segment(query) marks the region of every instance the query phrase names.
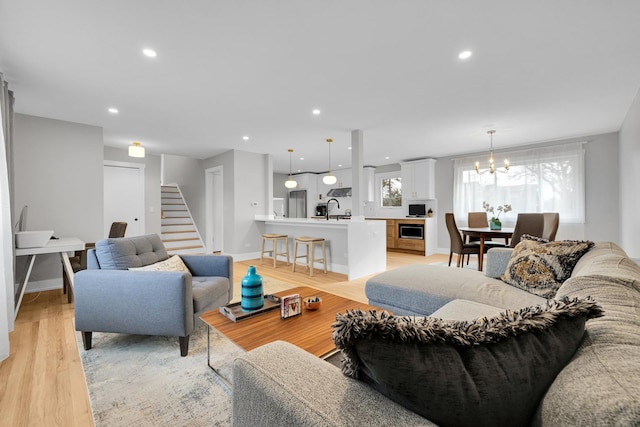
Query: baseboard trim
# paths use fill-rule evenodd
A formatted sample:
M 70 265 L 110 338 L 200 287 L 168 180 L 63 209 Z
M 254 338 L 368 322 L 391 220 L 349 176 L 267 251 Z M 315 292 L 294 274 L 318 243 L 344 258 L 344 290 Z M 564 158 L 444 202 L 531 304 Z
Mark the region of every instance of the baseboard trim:
M 234 262 L 240 261 L 244 261 L 253 259 L 260 258 L 260 252 L 249 253 L 235 254 L 227 253 L 223 251 L 222 254 L 232 256 Z
M 25 294 L 53 290 L 62 289 L 62 281 L 60 277 L 55 279 L 49 279 L 37 281 L 29 281 L 25 290 Z

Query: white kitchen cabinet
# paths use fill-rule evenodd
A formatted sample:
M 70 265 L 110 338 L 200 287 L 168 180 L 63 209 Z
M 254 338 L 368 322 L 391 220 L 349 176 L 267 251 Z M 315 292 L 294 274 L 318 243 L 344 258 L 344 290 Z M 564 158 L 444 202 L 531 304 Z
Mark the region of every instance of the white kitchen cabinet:
M 316 175 L 317 179 L 318 193 L 322 195 L 323 199 L 325 199 L 328 191 L 334 188 L 338 188 L 351 187 L 352 179 L 352 168 L 347 169 L 333 170 L 332 175 L 336 176 L 337 182 L 334 184 L 328 185 L 323 182 L 323 177 L 326 176 L 326 173 Z
M 337 180 L 336 184 L 333 185 L 334 189 L 336 187 L 338 188 L 351 187 L 352 181 L 352 169 L 351 168 L 347 169 L 343 169 L 332 171 L 332 173 L 336 176 Z
M 324 183 L 322 179 L 327 174 L 320 174 L 316 175 L 318 191 L 319 195 L 321 195 L 321 200 L 326 200 L 326 196 L 328 191 L 335 186 L 333 185 L 328 185 Z
M 403 200 L 416 200 L 435 199 L 435 159 L 425 159 L 401 163 L 402 189 L 402 196 Z
M 307 173 L 299 174 L 293 175 L 293 179 L 297 182 L 298 186 L 292 190 L 308 190 L 317 186 L 316 181 L 316 174 Z

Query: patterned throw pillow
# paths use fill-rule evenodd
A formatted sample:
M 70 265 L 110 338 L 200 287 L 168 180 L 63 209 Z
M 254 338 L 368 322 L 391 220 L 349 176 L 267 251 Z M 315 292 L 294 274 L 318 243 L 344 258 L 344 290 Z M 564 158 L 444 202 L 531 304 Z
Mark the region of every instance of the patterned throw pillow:
M 546 306 L 529 307 L 516 311 L 506 311 L 495 317 L 477 319 L 473 321 L 449 321 L 431 317 L 393 316 L 386 312 L 352 310 L 338 315 L 334 324 L 333 339 L 343 355 L 342 372 L 346 375 L 366 382 L 388 398 L 441 426 L 506 426 L 529 425 L 542 398 L 557 375 L 570 360 L 583 338 L 585 322 L 591 318 L 603 316 L 601 308 L 591 299 L 566 299 L 550 300 Z
M 190 273 L 190 270 L 186 266 L 182 260 L 177 254 L 165 260 L 145 266 L 141 267 L 129 268 L 129 270 L 134 271 L 170 271 L 185 272 Z
M 550 241 L 527 235 L 523 235 L 521 240 L 514 249 L 509 260 L 505 273 L 499 277 L 504 282 L 544 298 L 553 298 L 564 281 L 568 279 L 578 261 L 595 244 L 590 241 Z

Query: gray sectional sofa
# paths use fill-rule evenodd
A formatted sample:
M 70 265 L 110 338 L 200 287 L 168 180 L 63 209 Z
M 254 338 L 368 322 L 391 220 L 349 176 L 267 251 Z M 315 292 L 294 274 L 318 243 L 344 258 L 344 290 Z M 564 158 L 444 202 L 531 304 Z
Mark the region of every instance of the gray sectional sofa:
M 516 309 L 545 303 L 545 299 L 532 293 L 506 284 L 497 278 L 505 271 L 512 249 L 508 248 L 494 248 L 489 251 L 486 258 L 487 270 L 486 275 L 473 269 L 452 269 L 448 267 L 418 264 L 408 266 L 378 274 L 367 281 L 365 292 L 370 304 L 390 311 L 396 315 L 432 316 L 455 320 L 466 320 L 498 313 L 507 309 Z
M 604 310 L 604 316 L 589 320 L 582 340 L 577 351 L 556 377 L 539 405 L 530 425 L 559 426 L 623 426 L 640 425 L 640 268 L 614 243 L 598 243 L 579 260 L 571 276 L 560 288 L 555 298 L 592 296 Z M 371 426 L 401 425 L 406 426 L 427 426 L 435 424 L 388 399 L 364 383 L 344 376 L 338 368 L 284 342 L 276 342 L 251 351 L 236 360 L 234 366 L 233 426 L 258 425 L 338 426 L 366 425 Z M 413 265 L 386 272 L 373 277 L 367 282 L 366 289 L 370 304 L 389 309 L 397 314 L 436 316 L 447 319 L 467 319 L 493 315 L 506 309 L 516 309 L 545 302 L 546 300 L 476 271 L 428 265 Z M 489 252 L 487 272 L 496 276 L 506 268 L 511 249 L 493 249 Z

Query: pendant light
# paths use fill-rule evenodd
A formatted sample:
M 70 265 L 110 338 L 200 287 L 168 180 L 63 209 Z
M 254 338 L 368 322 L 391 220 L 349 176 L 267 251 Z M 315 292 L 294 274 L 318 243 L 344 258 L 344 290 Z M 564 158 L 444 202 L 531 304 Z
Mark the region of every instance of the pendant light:
M 130 157 L 143 158 L 145 157 L 145 151 L 144 147 L 142 147 L 140 142 L 134 141 L 132 145 L 128 147 L 128 154 Z
M 480 162 L 476 162 L 475 167 L 476 172 L 480 175 L 489 172 L 493 174 L 496 172 L 507 173 L 509 169 L 509 161 L 505 159 L 504 162 L 504 170 L 496 169 L 493 156 L 493 149 L 492 136 L 497 131 L 493 130 L 486 131 L 490 136 L 490 149 L 489 168 L 480 172 L 479 163 Z
M 331 137 L 326 139 L 326 140 L 329 145 L 329 169 L 328 174 L 323 177 L 323 183 L 328 185 L 332 185 L 336 183 L 337 182 L 337 178 L 331 173 L 331 166 L 330 149 L 330 145 L 332 141 Z
M 285 183 L 285 187 L 289 188 L 293 188 L 297 187 L 297 182 L 292 178 L 291 165 L 291 160 L 292 154 L 294 150 L 292 149 L 288 149 L 288 151 L 290 155 L 290 171 L 289 178 Z

